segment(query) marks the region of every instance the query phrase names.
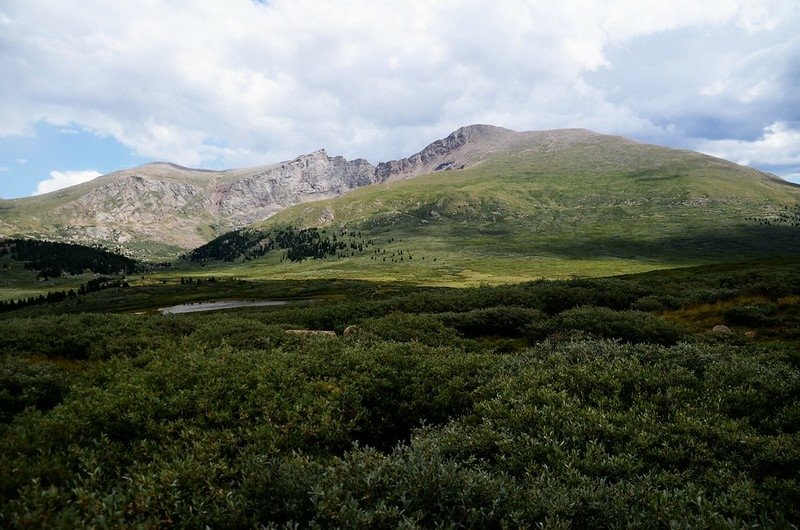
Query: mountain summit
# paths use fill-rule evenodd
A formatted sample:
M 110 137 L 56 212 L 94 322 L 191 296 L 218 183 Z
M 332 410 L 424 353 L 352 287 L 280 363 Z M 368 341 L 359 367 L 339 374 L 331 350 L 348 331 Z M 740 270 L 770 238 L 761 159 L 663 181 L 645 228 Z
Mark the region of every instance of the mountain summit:
M 170 257 L 183 250 L 195 247 L 226 231 L 263 220 L 292 205 L 340 196 L 354 189 L 374 184 L 395 182 L 426 174 L 469 169 L 490 160 L 497 166 L 499 160 L 511 173 L 523 166 L 529 171 L 551 175 L 585 175 L 588 180 L 595 174 L 637 175 L 655 178 L 690 172 L 701 176 L 703 168 L 712 168 L 736 178 L 743 178 L 756 188 L 768 181 L 777 186 L 779 179 L 726 161 L 691 152 L 674 150 L 580 129 L 519 132 L 489 125 L 478 124 L 460 128 L 409 157 L 373 165 L 363 159 L 347 160 L 340 156 L 330 156 L 322 149 L 291 160 L 264 166 L 218 171 L 187 168 L 168 163 L 154 163 L 108 174 L 89 182 L 36 197 L 0 201 L 0 236 L 23 236 L 120 247 L 139 257 Z
M 381 163 L 376 167 L 376 174 L 379 181 L 393 181 L 442 170 L 462 169 L 480 162 L 485 155 L 503 149 L 511 142 L 522 134 L 504 128 L 488 125 L 478 124 L 460 128 L 443 139 L 438 140 L 430 144 L 421 151 L 407 158 Z

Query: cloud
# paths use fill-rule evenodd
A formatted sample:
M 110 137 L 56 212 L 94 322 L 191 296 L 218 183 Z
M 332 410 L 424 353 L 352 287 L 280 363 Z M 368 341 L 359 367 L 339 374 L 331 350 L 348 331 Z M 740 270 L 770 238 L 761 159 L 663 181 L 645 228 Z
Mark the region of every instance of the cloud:
M 790 128 L 786 123 L 776 122 L 764 128 L 763 135 L 754 141 L 730 140 L 718 140 L 706 142 L 700 146 L 700 150 L 708 154 L 735 161 L 745 165 L 749 165 L 800 166 L 800 130 Z
M 765 124 L 796 120 L 798 71 L 796 28 L 800 22 L 795 0 L 680 0 L 658 3 L 624 0 L 563 2 L 456 0 L 391 2 L 387 0 L 343 0 L 321 3 L 313 0 L 233 1 L 148 0 L 144 2 L 30 0 L 0 6 L 0 71 L 15 83 L 0 83 L 0 136 L 28 133 L 36 122 L 45 121 L 66 129 L 79 128 L 116 139 L 144 158 L 164 159 L 191 166 L 233 166 L 283 160 L 321 147 L 348 156 L 365 156 L 373 162 L 406 155 L 463 124 L 487 122 L 518 129 L 538 129 L 576 126 L 676 143 L 707 139 L 754 140 Z
M 92 180 L 102 174 L 93 170 L 71 171 L 57 171 L 55 170 L 50 172 L 50 178 L 39 182 L 35 190 L 32 195 L 39 195 Z
M 25 158 L 17 158 L 16 161 L 18 164 L 23 165 L 27 163 L 29 161 Z

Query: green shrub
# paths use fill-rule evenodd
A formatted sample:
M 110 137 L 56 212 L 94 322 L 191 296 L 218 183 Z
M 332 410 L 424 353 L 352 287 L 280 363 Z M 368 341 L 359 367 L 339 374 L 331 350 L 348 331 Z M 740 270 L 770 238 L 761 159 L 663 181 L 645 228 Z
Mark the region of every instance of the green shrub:
M 556 333 L 584 332 L 597 337 L 615 339 L 632 343 L 652 343 L 668 345 L 675 344 L 686 337 L 686 332 L 676 324 L 659 317 L 638 311 L 615 311 L 607 308 L 583 306 L 565 311 L 550 319 L 533 323 L 526 328 L 526 335 L 533 340 L 539 340 Z
M 0 351 L 58 357 L 81 360 L 92 359 L 107 359 L 116 355 L 134 356 L 174 340 L 186 331 L 186 326 L 180 326 L 180 320 L 157 316 L 86 313 L 69 315 L 48 316 L 0 321 Z
M 409 342 L 417 342 L 431 346 L 450 346 L 460 342 L 458 335 L 453 329 L 446 326 L 438 319 L 430 315 L 418 315 L 396 312 L 385 316 L 364 321 L 360 328 L 361 334 L 367 334 L 382 341 Z
M 631 306 L 632 310 L 647 312 L 658 312 L 663 311 L 669 308 L 672 309 L 671 305 L 661 297 L 652 295 L 643 297 L 635 301 Z
M 224 318 L 209 319 L 189 336 L 188 340 L 199 345 L 215 347 L 226 345 L 236 349 L 246 350 L 257 349 L 269 349 L 279 347 L 291 338 L 287 336 L 283 327 L 276 325 L 270 325 L 255 319 L 235 316 Z
M 754 327 L 760 327 L 768 325 L 776 321 L 773 317 L 778 311 L 778 305 L 772 302 L 761 302 L 759 303 L 751 303 L 735 306 L 725 311 L 724 315 L 727 322 L 733 324 Z
M 522 336 L 526 327 L 530 324 L 548 318 L 541 310 L 510 306 L 503 306 L 476 310 L 460 313 L 447 312 L 435 316 L 447 326 L 454 328 L 466 335 L 475 337 L 486 336 L 502 336 L 515 337 Z
M 695 276 L 673 271 L 640 279 L 577 280 L 458 290 L 397 287 L 392 295 L 358 287 L 348 300 L 300 306 L 172 316 L 85 314 L 38 316 L 19 318 L 6 311 L 0 319 L 0 463 L 0 526 L 11 528 L 108 527 L 183 528 L 474 527 L 791 527 L 800 525 L 800 364 L 794 335 L 796 308 L 789 302 L 761 312 L 778 323 L 752 337 L 692 337 L 671 322 L 631 308 L 675 307 L 740 295 L 751 280 L 775 284 L 797 277 L 793 269 L 784 275 L 710 272 Z M 361 330 L 349 337 L 286 335 L 283 328 L 337 329 L 356 322 Z M 63 361 L 60 357 L 87 358 L 90 362 Z
M 69 383 L 63 371 L 49 364 L 41 363 L 34 364 L 27 360 L 5 354 L 0 365 L 0 423 L 5 423 L 9 421 L 17 414 L 29 407 L 40 410 L 48 410 L 60 403 L 69 389 Z

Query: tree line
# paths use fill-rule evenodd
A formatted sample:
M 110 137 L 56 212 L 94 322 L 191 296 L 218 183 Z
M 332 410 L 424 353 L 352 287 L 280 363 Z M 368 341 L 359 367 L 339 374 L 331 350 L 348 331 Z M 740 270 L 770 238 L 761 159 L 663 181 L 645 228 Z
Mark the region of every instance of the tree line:
M 129 283 L 123 278 L 112 278 L 101 276 L 100 277 L 92 279 L 79 287 L 77 291 L 73 289 L 58 291 L 53 291 L 35 296 L 13 300 L 4 301 L 0 300 L 0 312 L 3 312 L 30 306 L 43 304 L 60 302 L 67 299 L 74 299 L 81 295 L 113 288 L 125 288 L 129 287 Z
M 269 230 L 240 229 L 221 235 L 208 243 L 191 251 L 185 258 L 193 262 L 220 261 L 229 262 L 259 258 L 277 250 L 284 250 L 282 258 L 294 262 L 300 262 L 309 259 L 324 259 L 330 257 L 345 257 L 360 254 L 374 243 L 372 239 L 365 240 L 360 231 L 332 230 L 313 228 L 298 229 L 293 227 L 282 227 Z
M 77 244 L 23 239 L 0 239 L 0 256 L 10 254 L 14 260 L 24 262 L 24 269 L 38 271 L 37 277 L 42 278 L 60 277 L 64 274 L 78 275 L 88 270 L 97 274 L 111 275 L 116 274 L 129 274 L 140 270 L 141 266 L 137 261 L 122 255 L 110 251 L 102 247 L 91 247 Z

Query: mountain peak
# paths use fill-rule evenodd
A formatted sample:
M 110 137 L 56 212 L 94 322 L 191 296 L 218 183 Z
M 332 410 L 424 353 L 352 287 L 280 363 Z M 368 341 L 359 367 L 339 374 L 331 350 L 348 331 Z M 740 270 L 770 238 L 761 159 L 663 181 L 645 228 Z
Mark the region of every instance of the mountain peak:
M 474 124 L 461 127 L 449 135 L 448 138 L 453 137 L 451 138 L 463 137 L 471 140 L 499 136 L 505 136 L 513 134 L 516 134 L 516 131 L 501 127 L 485 124 Z
M 420 152 L 407 158 L 382 163 L 377 166 L 376 173 L 379 181 L 392 181 L 399 180 L 430 172 L 461 169 L 472 166 L 481 161 L 484 155 L 494 151 L 521 134 L 512 130 L 487 124 L 474 124 L 459 128 L 446 137 L 430 144 Z
M 213 170 L 197 168 L 192 168 L 180 165 L 175 163 L 164 161 L 155 161 L 150 163 L 144 164 L 133 169 L 155 168 L 153 169 L 164 168 L 168 168 L 175 169 L 181 171 L 188 171 L 195 172 L 193 171 L 213 172 Z
M 297 161 L 309 159 L 326 159 L 331 158 L 327 154 L 326 149 L 322 148 L 303 155 L 298 156 L 295 160 Z
M 194 178 L 202 174 L 209 174 L 219 173 L 219 171 L 207 169 L 191 168 L 164 161 L 156 161 L 137 166 L 129 169 L 120 170 L 108 175 L 133 175 L 157 178 L 178 178 L 182 176 L 184 178 Z

